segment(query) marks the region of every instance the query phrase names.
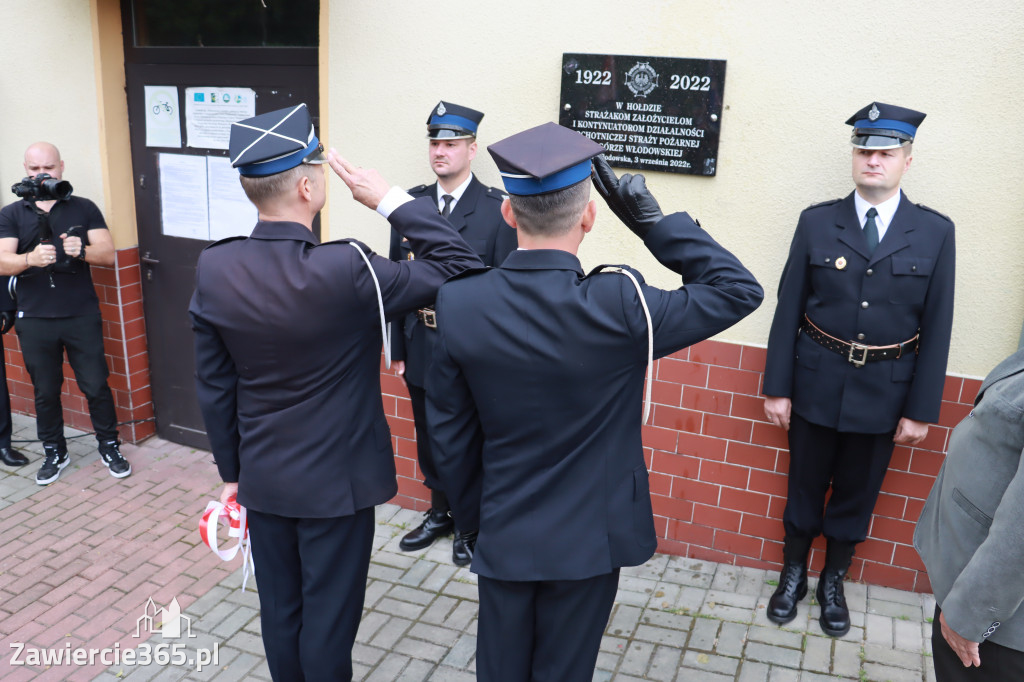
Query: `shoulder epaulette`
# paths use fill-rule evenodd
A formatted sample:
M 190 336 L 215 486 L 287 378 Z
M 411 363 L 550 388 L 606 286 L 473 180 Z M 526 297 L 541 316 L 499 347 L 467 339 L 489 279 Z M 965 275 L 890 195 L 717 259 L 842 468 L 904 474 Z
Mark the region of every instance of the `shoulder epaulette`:
M 241 235 L 237 235 L 224 238 L 214 242 L 205 247 L 204 250 L 210 249 L 220 245 L 235 241 L 240 240 L 248 239 L 248 236 Z
M 605 272 L 614 273 L 616 269 L 631 269 L 630 266 L 623 264 L 603 264 L 594 268 L 584 276 L 585 279 Z
M 457 280 L 484 273 L 494 269 L 489 266 L 483 266 L 485 267 L 470 268 L 454 275 L 453 275 L 446 280 L 446 283 Z
M 340 238 L 340 239 L 328 241 L 329 242 L 324 242 L 320 244 L 322 246 L 332 244 L 346 244 L 351 243 L 356 240 L 350 238 Z
M 502 190 L 497 188 L 492 187 L 488 187 L 485 195 L 498 201 L 502 201 L 508 198 L 508 194 Z
M 841 197 L 836 199 L 830 200 L 810 205 L 804 210 L 809 210 L 817 208 L 822 207 L 833 205 L 841 201 L 842 201 Z
M 408 190 L 408 194 L 413 194 L 422 193 L 426 190 L 428 186 L 424 184 L 419 185 Z
M 918 207 L 936 215 L 949 222 L 953 222 L 950 217 L 930 207 L 923 204 L 916 204 Z

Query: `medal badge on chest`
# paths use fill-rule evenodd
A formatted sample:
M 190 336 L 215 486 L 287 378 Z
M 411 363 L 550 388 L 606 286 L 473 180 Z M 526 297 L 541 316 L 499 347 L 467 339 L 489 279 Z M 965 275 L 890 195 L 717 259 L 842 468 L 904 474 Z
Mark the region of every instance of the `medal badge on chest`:
M 847 263 L 846 258 L 841 256 L 835 260 L 835 265 L 836 269 L 841 270 L 845 270 Z

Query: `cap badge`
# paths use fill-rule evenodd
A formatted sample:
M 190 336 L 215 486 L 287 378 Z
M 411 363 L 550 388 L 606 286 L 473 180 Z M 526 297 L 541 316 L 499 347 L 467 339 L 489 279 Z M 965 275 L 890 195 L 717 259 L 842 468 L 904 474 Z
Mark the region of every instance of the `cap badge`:
M 871 108 L 868 113 L 868 117 L 870 121 L 876 121 L 880 116 L 880 112 L 876 104 L 873 104 Z
M 446 108 L 444 106 L 443 102 L 438 104 L 438 108 L 437 106 L 436 112 L 438 116 L 444 116 L 446 112 Z
M 835 266 L 837 270 L 842 270 L 846 268 L 847 262 L 845 257 L 841 257 L 837 258 L 835 262 Z

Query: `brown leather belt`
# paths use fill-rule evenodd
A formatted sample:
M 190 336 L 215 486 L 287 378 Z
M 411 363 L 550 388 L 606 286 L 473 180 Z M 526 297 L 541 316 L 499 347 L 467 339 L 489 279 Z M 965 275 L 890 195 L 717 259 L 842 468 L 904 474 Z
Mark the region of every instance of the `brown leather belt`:
M 433 329 L 437 329 L 436 314 L 434 309 L 430 307 L 422 308 L 416 311 L 417 318 L 427 327 Z
M 801 326 L 801 330 L 811 339 L 823 347 L 846 357 L 851 364 L 860 367 L 869 362 L 901 358 L 905 353 L 916 352 L 919 344 L 919 334 L 908 340 L 901 343 L 884 346 L 871 346 L 853 342 L 847 342 L 832 336 L 820 329 L 805 315 L 804 321 Z

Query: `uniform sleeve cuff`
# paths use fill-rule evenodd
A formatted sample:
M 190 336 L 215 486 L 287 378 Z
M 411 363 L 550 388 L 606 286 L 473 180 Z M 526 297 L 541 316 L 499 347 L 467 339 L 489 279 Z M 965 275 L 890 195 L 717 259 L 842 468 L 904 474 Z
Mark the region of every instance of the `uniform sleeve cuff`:
M 392 186 L 381 200 L 376 210 L 380 214 L 386 219 L 389 218 L 390 214 L 401 205 L 413 200 L 412 196 L 398 186 Z

